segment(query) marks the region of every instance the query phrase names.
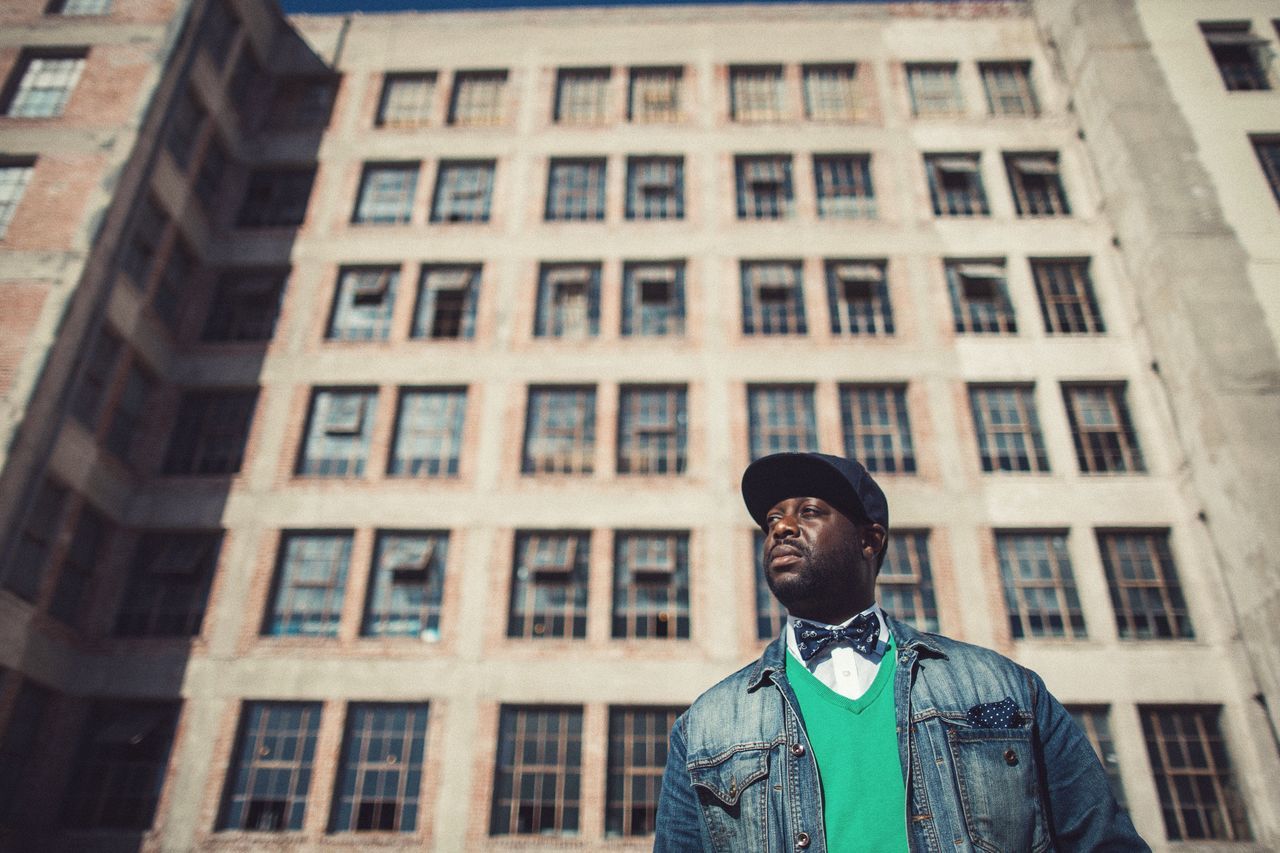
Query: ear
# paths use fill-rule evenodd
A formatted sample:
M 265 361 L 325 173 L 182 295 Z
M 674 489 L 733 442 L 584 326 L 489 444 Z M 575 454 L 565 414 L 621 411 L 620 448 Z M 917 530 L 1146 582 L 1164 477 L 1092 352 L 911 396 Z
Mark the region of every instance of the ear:
M 873 559 L 884 549 L 887 538 L 887 532 L 883 526 L 877 523 L 873 523 L 859 527 L 859 547 L 862 554 L 868 559 Z

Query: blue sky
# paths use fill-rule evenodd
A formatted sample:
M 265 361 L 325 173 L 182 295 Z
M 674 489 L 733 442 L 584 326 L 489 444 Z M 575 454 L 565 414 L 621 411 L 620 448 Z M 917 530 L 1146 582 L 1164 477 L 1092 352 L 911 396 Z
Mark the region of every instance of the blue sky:
M 411 11 L 523 8 L 546 7 L 590 7 L 613 6 L 695 5 L 683 0 L 321 0 L 282 0 L 282 6 L 286 13 L 310 12 L 315 13 Z M 750 2 L 768 4 L 778 4 L 797 1 L 793 0 L 699 0 L 698 5 L 709 3 L 717 4 Z M 807 0 L 807 2 L 850 2 L 850 0 Z

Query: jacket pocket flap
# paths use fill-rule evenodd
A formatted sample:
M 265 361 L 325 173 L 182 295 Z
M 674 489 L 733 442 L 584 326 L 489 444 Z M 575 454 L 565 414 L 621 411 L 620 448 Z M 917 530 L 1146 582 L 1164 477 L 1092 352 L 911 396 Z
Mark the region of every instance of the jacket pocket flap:
M 768 749 L 750 748 L 739 750 L 691 767 L 689 771 L 692 785 L 703 789 L 727 806 L 735 805 L 743 792 L 750 784 L 768 776 Z

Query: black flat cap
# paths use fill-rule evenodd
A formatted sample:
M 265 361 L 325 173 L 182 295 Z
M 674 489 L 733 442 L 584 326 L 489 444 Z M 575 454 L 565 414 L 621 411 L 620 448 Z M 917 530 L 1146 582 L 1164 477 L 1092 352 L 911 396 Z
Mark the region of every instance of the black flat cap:
M 816 497 L 824 500 L 861 522 L 878 523 L 887 530 L 889 523 L 887 499 L 879 486 L 858 461 L 826 454 L 787 452 L 762 457 L 749 465 L 742 478 L 741 488 L 745 504 L 752 518 L 762 527 L 769 510 L 781 500 L 794 497 Z

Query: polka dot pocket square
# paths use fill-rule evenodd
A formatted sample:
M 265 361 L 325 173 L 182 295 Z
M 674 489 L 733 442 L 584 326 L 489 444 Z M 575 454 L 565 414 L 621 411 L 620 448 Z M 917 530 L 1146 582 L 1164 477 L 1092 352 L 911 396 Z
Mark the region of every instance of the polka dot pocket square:
M 975 705 L 967 711 L 968 721 L 975 727 L 990 728 L 1013 728 L 1021 726 L 1024 721 L 1015 701 L 1011 698 L 1007 697 L 1000 701 Z

